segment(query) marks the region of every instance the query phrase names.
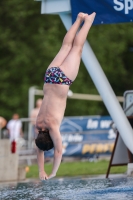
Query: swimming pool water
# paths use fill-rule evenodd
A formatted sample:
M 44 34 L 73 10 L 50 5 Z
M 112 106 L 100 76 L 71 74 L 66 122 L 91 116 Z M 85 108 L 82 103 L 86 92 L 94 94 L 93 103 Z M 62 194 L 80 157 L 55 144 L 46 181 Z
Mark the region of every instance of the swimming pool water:
M 0 200 L 118 200 L 133 200 L 133 178 L 129 178 L 101 179 L 76 178 L 75 178 L 61 178 L 57 179 L 53 179 L 46 181 L 42 182 L 36 181 L 27 183 L 23 183 L 11 184 L 0 186 Z

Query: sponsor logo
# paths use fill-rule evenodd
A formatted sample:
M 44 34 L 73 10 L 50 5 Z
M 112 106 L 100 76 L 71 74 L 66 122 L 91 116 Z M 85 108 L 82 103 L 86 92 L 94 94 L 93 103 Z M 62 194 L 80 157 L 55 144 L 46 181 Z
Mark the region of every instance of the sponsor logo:
M 82 154 L 86 154 L 87 153 L 91 154 L 100 153 L 107 153 L 107 152 L 111 153 L 112 152 L 114 147 L 114 143 L 109 143 L 105 144 L 107 143 L 103 144 L 102 143 L 96 144 L 97 143 L 93 144 L 87 144 L 83 145 L 82 152 Z
M 115 5 L 114 8 L 116 11 L 120 11 L 124 10 L 125 15 L 126 14 L 129 14 L 129 11 L 133 10 L 133 0 L 113 0 Z
M 110 128 L 110 123 L 111 125 L 112 120 L 101 120 L 100 124 L 100 128 L 104 129 L 109 128 Z
M 110 123 L 111 125 L 112 120 L 100 120 L 102 121 L 98 120 L 89 119 L 87 123 L 87 129 L 99 129 L 97 128 L 104 129 L 109 129 L 110 127 Z
M 65 142 L 71 143 L 72 142 L 82 142 L 83 140 L 83 135 L 77 134 L 62 134 L 62 141 Z
M 87 129 L 97 129 L 98 127 L 98 120 L 95 120 L 89 119 L 87 123 Z

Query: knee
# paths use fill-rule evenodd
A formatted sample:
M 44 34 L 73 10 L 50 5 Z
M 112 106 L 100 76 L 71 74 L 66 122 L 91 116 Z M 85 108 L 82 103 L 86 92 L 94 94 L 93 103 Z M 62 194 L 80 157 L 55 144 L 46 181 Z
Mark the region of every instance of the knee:
M 72 47 L 72 43 L 66 42 L 64 41 L 62 45 L 62 49 L 66 52 L 69 52 L 70 51 Z
M 73 46 L 73 48 L 72 48 L 74 52 L 78 53 L 76 54 L 80 56 L 81 56 L 83 48 L 82 47 L 82 46 L 76 43 L 74 43 Z
M 80 51 L 78 52 L 82 53 L 83 45 L 83 43 L 79 41 L 77 37 L 76 37 L 73 44 L 73 47 L 76 47 L 77 51 Z

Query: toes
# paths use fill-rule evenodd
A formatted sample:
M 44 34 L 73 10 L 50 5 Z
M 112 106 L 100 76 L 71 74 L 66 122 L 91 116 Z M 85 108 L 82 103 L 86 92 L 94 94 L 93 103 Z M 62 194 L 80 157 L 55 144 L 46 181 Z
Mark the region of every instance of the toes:
M 83 17 L 84 15 L 85 14 L 81 12 L 77 15 L 80 17 Z
M 85 16 L 85 20 L 89 20 L 89 21 L 93 22 L 93 21 L 95 17 L 96 13 L 91 13 L 93 14 L 87 15 Z
M 80 12 L 78 15 L 79 19 L 80 17 L 82 21 L 83 19 L 84 21 L 85 13 Z

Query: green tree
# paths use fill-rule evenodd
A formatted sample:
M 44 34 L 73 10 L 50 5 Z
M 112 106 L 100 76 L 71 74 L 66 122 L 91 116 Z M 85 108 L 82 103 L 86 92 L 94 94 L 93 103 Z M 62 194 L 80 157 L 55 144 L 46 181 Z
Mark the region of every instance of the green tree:
M 0 19 L 1 17 L 0 26 L 0 68 L 1 72 L 0 81 L 0 115 L 8 119 L 9 119 L 14 112 L 18 112 L 21 117 L 28 117 L 28 91 L 30 87 L 36 85 L 39 89 L 43 89 L 43 77 L 46 69 L 60 48 L 64 36 L 66 31 L 58 15 L 41 15 L 40 12 L 41 4 L 32 0 L 27 1 L 7 0 L 0 0 Z M 120 96 L 123 95 L 124 91 L 132 89 L 132 79 L 130 76 L 132 73 L 132 62 L 133 58 L 132 53 L 133 42 L 132 39 L 133 31 L 131 23 L 127 23 L 123 24 L 103 25 L 94 26 L 92 27 L 88 36 L 88 40 L 100 63 L 115 93 Z M 103 115 L 108 114 L 107 110 L 102 102 L 75 100 L 68 99 L 67 107 L 65 115 Z M 70 88 L 73 92 L 81 93 L 98 94 L 96 87 L 94 85 L 92 80 L 82 62 L 81 63 L 79 73 L 77 78 Z
M 59 49 L 61 42 L 62 37 L 60 33 L 58 34 L 59 26 L 63 27 L 60 20 L 58 16 L 54 16 L 42 15 L 40 13 L 40 3 L 32 1 L 24 2 L 20 0 L 19 3 L 15 0 L 11 1 L 7 0 L 8 1 L 0 1 L 0 14 L 1 18 L 0 27 L 0 44 L 1 42 L 0 49 L 1 52 L 0 57 L 0 67 L 1 71 L 0 88 L 1 95 L 0 98 L 0 114 L 9 119 L 14 111 L 20 113 L 21 117 L 27 117 L 28 107 L 28 90 L 30 86 L 36 85 L 42 89 L 43 83 L 43 79 L 44 73 L 48 65 L 51 61 Z M 64 30 L 65 33 L 65 27 Z

